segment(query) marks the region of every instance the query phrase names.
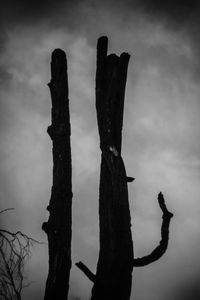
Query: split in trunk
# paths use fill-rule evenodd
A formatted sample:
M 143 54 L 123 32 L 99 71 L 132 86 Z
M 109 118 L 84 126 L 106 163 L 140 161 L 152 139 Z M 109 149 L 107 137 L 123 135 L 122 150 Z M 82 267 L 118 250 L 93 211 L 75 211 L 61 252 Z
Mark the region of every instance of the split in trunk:
M 168 228 L 172 214 L 167 211 L 162 194 L 159 194 L 159 203 L 163 213 L 162 238 L 160 245 L 148 256 L 134 260 L 132 236 L 131 231 L 131 220 L 129 206 L 127 182 L 132 182 L 134 178 L 127 176 L 121 153 L 124 100 L 128 64 L 130 56 L 126 53 L 122 53 L 120 57 L 114 54 L 107 55 L 108 41 L 107 37 L 102 37 L 98 40 L 97 49 L 96 95 L 96 102 L 97 118 L 100 140 L 100 148 L 102 153 L 101 160 L 100 183 L 99 208 L 100 232 L 100 248 L 96 274 L 95 276 L 82 262 L 76 264 L 94 284 L 92 291 L 92 300 L 129 300 L 131 295 L 132 275 L 133 266 L 141 266 L 154 261 L 162 256 L 166 250 L 168 242 Z

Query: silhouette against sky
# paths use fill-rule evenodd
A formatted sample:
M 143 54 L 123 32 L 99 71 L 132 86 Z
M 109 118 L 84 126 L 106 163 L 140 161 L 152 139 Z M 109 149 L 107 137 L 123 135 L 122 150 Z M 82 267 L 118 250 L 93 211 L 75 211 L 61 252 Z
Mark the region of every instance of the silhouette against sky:
M 200 248 L 200 205 L 199 201 L 200 189 L 200 123 L 199 119 L 200 107 L 200 51 L 199 31 L 200 10 L 198 1 L 142 1 L 62 1 L 8 1 L 2 5 L 0 15 L 0 143 L 0 209 L 14 207 L 15 211 L 1 217 L 1 225 L 11 230 L 18 229 L 38 240 L 46 241 L 46 236 L 41 228 L 42 224 L 48 217 L 46 210 L 50 196 L 52 180 L 52 165 L 51 142 L 46 132 L 50 122 L 51 99 L 47 84 L 50 79 L 50 65 L 51 53 L 56 47 L 66 51 L 68 62 L 69 91 L 72 137 L 73 191 L 73 231 L 72 248 L 73 262 L 82 260 L 95 272 L 98 255 L 98 196 L 100 156 L 95 104 L 96 41 L 100 35 L 108 35 L 110 52 L 127 52 L 131 55 L 126 89 L 122 151 L 128 175 L 133 176 L 135 180 L 129 187 L 129 197 L 132 220 L 132 232 L 136 257 L 148 254 L 160 240 L 161 215 L 157 203 L 157 194 L 162 190 L 168 207 L 174 214 L 170 228 L 170 239 L 167 253 L 158 261 L 148 267 L 135 269 L 133 273 L 132 299 L 137 300 L 196 299 L 200 294 L 199 282 L 200 276 L 199 252 Z M 34 246 L 26 272 L 32 285 L 23 291 L 24 299 L 42 299 L 48 266 L 47 245 Z M 73 264 L 71 273 L 70 294 L 85 300 L 89 298 L 92 284 Z

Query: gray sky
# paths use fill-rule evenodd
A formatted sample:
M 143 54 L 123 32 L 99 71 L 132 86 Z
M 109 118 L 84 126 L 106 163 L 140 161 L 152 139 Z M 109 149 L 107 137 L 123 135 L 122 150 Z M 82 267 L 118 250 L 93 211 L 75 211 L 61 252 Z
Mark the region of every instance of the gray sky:
M 123 139 L 123 155 L 128 175 L 136 178 L 129 188 L 135 256 L 140 256 L 148 253 L 158 244 L 160 237 L 161 213 L 156 200 L 159 190 L 164 193 L 168 207 L 174 214 L 170 230 L 170 239 L 168 251 L 159 261 L 147 267 L 133 270 L 132 300 L 183 300 L 200 298 L 200 262 L 199 258 L 200 244 L 200 120 L 200 56 L 199 25 L 200 9 L 198 1 L 125 1 L 55 1 L 12 1 L 5 2 L 0 14 L 0 165 L 0 208 L 14 207 L 16 211 L 8 212 L 2 216 L 1 225 L 13 230 L 18 229 L 42 241 L 47 241 L 40 225 L 49 217 L 46 209 L 50 196 L 52 173 L 51 141 L 46 132 L 46 128 L 50 123 L 50 112 L 51 104 L 49 91 L 47 85 L 50 79 L 50 57 L 53 50 L 59 47 L 66 51 L 68 59 L 68 67 L 72 132 L 73 176 L 73 262 L 82 260 L 95 272 L 98 255 L 98 193 L 100 154 L 94 99 L 94 91 L 96 60 L 96 41 L 99 36 L 107 35 L 109 39 L 109 52 L 129 52 L 131 56 L 129 67 L 126 94 Z M 26 272 L 32 285 L 23 292 L 23 299 L 38 300 L 43 298 L 48 263 L 47 246 L 41 245 L 34 247 Z M 92 284 L 81 272 L 73 266 L 71 274 L 70 295 L 88 300 Z

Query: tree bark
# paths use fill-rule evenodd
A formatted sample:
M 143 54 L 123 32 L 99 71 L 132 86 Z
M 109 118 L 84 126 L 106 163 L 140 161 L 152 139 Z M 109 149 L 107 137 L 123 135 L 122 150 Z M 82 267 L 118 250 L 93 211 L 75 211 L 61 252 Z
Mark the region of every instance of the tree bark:
M 93 274 L 86 265 L 80 262 L 76 264 L 93 283 L 92 294 L 91 300 L 129 300 L 131 293 L 133 267 L 140 267 L 151 263 L 159 259 L 165 253 L 168 244 L 170 219 L 174 216 L 167 209 L 162 192 L 158 196 L 158 201 L 163 214 L 163 220 L 161 230 L 161 240 L 159 245 L 148 255 L 141 258 L 134 259 L 133 250 L 133 244 L 131 230 L 131 221 L 128 197 L 128 193 L 127 182 L 132 182 L 135 178 L 127 176 L 123 160 L 121 155 L 122 137 L 124 98 L 128 64 L 130 56 L 126 53 L 122 53 L 120 57 L 114 54 L 107 55 L 108 41 L 107 37 L 102 37 L 98 40 L 97 49 L 96 93 L 96 106 L 98 127 L 100 139 L 100 148 L 102 153 L 101 160 L 99 200 L 100 248 L 96 274 Z
M 148 255 L 141 258 L 135 258 L 132 264 L 136 267 L 143 267 L 156 261 L 162 257 L 162 256 L 166 251 L 168 246 L 169 236 L 169 227 L 171 219 L 174 215 L 170 212 L 169 212 L 166 206 L 164 198 L 162 193 L 160 192 L 158 195 L 158 202 L 161 209 L 163 213 L 162 219 L 163 219 L 161 227 L 161 239 L 159 245 L 149 254 Z
M 100 227 L 100 249 L 95 282 L 92 291 L 92 300 L 106 299 L 113 300 L 127 300 L 130 298 L 132 277 L 133 259 L 133 247 L 131 231 L 131 222 L 128 198 L 127 179 L 126 173 L 121 153 L 122 130 L 123 116 L 124 99 L 128 62 L 130 57 L 127 53 L 123 53 L 119 58 L 116 54 L 107 55 L 107 37 L 102 37 L 98 40 L 97 51 L 96 95 L 96 104 L 97 116 L 100 139 L 100 146 L 102 153 L 100 177 L 99 211 Z
M 70 123 L 69 108 L 68 89 L 67 66 L 67 62 L 65 52 L 59 49 L 55 49 L 52 54 L 51 69 L 51 80 L 49 85 L 52 103 L 52 124 L 48 128 L 47 132 L 52 140 L 53 146 L 52 152 L 53 156 L 53 182 L 50 201 L 47 209 L 49 212 L 49 217 L 48 222 L 43 223 L 42 229 L 46 232 L 48 238 L 49 252 L 49 271 L 46 286 L 44 300 L 53 300 L 57 299 L 62 300 L 67 299 L 69 286 L 69 280 L 71 265 L 71 243 L 72 207 L 72 179 L 71 157 L 70 134 Z

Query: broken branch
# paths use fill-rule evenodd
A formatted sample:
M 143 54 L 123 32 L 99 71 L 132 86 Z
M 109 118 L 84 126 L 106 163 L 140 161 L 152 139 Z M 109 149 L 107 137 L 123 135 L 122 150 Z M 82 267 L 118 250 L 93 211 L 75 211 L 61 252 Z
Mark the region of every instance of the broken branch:
M 168 210 L 166 206 L 164 198 L 162 193 L 160 192 L 158 195 L 158 202 L 163 214 L 162 218 L 163 218 L 161 229 L 161 240 L 158 246 L 148 255 L 141 258 L 138 258 L 134 259 L 133 264 L 136 267 L 142 267 L 147 265 L 161 258 L 162 256 L 166 251 L 168 246 L 169 234 L 169 229 L 170 221 L 173 216 L 174 215 L 170 212 Z

